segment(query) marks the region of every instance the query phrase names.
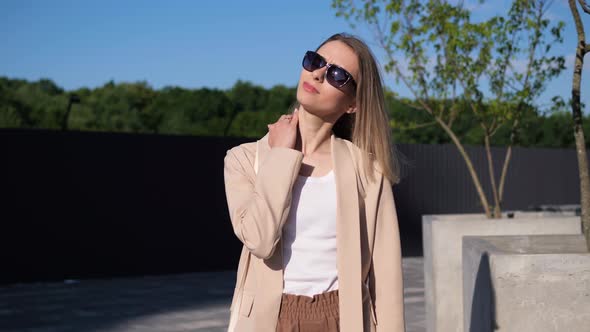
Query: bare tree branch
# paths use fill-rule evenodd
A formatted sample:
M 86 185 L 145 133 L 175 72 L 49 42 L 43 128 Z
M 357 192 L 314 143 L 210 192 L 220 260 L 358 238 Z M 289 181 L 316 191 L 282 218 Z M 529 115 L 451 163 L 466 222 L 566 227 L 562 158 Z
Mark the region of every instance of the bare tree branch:
M 449 116 L 449 120 L 447 124 L 448 127 L 451 128 L 454 122 L 454 121 L 457 117 L 458 111 L 458 106 L 457 108 L 454 104 L 455 107 L 451 107 L 450 115 Z M 455 98 L 452 99 L 455 100 Z
M 385 39 L 383 34 L 381 30 L 377 26 L 378 40 L 381 47 L 386 52 L 388 60 L 396 64 L 393 66 L 396 76 L 400 78 L 404 84 L 410 91 L 415 97 L 418 102 L 422 105 L 423 109 L 433 116 L 435 116 L 434 112 L 430 106 L 417 94 L 415 90 L 404 75 L 402 74 L 398 64 L 395 60 L 391 50 L 385 43 Z
M 587 4 L 585 0 L 578 0 L 579 3 L 585 13 L 590 14 L 590 5 Z
M 490 125 L 489 129 L 490 133 L 490 137 L 493 136 L 493 135 L 499 126 L 498 121 L 497 122 L 498 118 L 496 117 L 494 117 L 491 124 Z
M 399 126 L 395 127 L 395 129 L 402 130 L 412 130 L 427 127 L 434 125 L 438 124 L 437 123 L 436 121 L 432 121 L 430 122 L 417 124 L 409 126 Z
M 499 128 L 503 127 L 501 126 L 503 125 L 499 124 L 495 126 L 490 132 L 490 137 L 493 137 Z
M 506 83 L 507 79 L 506 71 L 510 65 L 510 61 L 513 55 L 514 49 L 515 51 L 515 46 L 511 48 L 510 48 L 508 52 L 505 56 L 504 58 L 504 62 L 501 67 L 502 69 L 499 74 L 498 76 L 502 78 L 499 84 L 499 91 L 498 100 L 501 101 L 504 95 L 505 91 L 505 85 L 508 85 L 510 88 L 509 82 L 508 84 Z M 511 41 L 511 45 L 516 45 L 516 39 L 518 34 L 513 32 Z

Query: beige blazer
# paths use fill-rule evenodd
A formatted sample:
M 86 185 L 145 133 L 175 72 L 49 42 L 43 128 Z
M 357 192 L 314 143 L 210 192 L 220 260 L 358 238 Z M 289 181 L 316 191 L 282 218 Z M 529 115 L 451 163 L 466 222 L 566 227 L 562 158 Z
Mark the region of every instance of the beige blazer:
M 383 175 L 375 162 L 375 178 L 371 182 L 362 167 L 361 158 L 367 154 L 347 140 L 331 135 L 332 158 L 337 190 L 337 264 L 339 288 L 340 331 L 345 332 L 374 331 L 383 332 L 405 332 L 401 251 L 397 214 L 390 181 Z M 257 142 L 245 143 L 228 150 L 224 160 L 224 178 L 228 207 L 234 232 L 240 241 L 244 244 L 238 267 L 236 287 L 230 311 L 238 310 L 235 332 L 270 332 L 276 329 L 283 287 L 282 248 L 282 229 L 290 210 L 292 187 L 300 170 L 303 154 L 295 149 L 268 146 L 268 134 L 258 141 L 258 173 L 254 169 Z

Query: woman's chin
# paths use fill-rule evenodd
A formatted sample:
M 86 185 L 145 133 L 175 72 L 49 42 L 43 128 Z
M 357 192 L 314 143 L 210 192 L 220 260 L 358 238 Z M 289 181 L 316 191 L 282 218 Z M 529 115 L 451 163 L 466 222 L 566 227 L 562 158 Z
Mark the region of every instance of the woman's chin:
M 309 95 L 309 93 L 301 89 L 297 91 L 296 97 L 298 102 L 302 105 L 306 104 L 308 105 L 313 103 L 314 101 L 311 95 Z
M 306 100 L 303 100 L 299 99 L 298 102 L 299 106 L 300 104 L 299 108 L 304 110 L 307 114 L 308 113 L 315 115 L 318 115 L 313 103 L 306 102 Z
M 320 113 L 320 108 L 318 107 L 321 103 L 315 96 L 307 95 L 306 96 L 307 92 L 304 91 L 302 94 L 297 93 L 297 102 L 307 111 L 314 114 L 316 113 Z

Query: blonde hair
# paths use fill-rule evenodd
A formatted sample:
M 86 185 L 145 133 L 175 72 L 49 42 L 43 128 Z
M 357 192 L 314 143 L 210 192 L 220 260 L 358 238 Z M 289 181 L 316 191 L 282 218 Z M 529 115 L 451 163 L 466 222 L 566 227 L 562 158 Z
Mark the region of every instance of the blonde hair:
M 320 48 L 325 44 L 332 41 L 339 41 L 350 47 L 358 57 L 359 69 L 359 76 L 356 81 L 356 99 L 357 111 L 353 113 L 344 113 L 334 125 L 333 131 L 336 136 L 349 140 L 355 145 L 369 154 L 369 158 L 364 158 L 363 165 L 367 174 L 373 180 L 373 161 L 377 162 L 384 176 L 388 178 L 392 184 L 398 183 L 400 179 L 400 166 L 392 139 L 389 118 L 385 102 L 382 78 L 377 61 L 367 45 L 360 38 L 344 33 L 339 33 L 333 35 L 323 42 L 316 50 Z

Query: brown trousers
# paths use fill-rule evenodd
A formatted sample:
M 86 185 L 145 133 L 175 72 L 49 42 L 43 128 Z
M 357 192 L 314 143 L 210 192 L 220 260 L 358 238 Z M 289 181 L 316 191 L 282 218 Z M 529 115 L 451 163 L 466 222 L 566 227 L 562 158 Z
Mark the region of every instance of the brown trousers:
M 281 304 L 277 326 L 277 332 L 339 332 L 339 313 L 338 290 L 315 295 L 312 297 L 300 295 L 287 294 L 283 294 Z

